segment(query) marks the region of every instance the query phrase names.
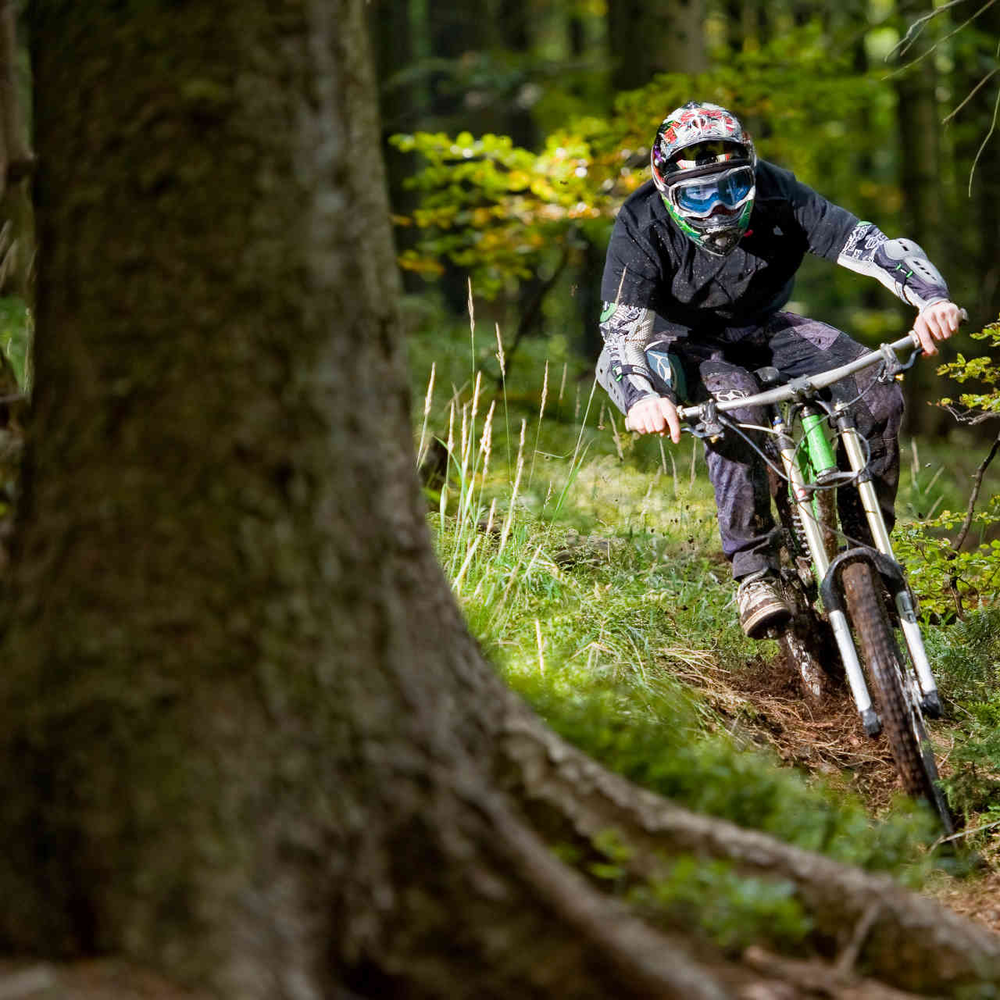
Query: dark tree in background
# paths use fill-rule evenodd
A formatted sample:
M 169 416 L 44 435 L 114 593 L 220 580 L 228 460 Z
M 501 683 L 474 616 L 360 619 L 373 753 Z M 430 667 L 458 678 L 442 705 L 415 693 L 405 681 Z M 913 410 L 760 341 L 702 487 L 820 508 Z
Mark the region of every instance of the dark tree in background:
M 0 293 L 27 297 L 33 252 L 33 227 L 29 195 L 25 181 L 31 170 L 33 159 L 28 142 L 21 106 L 23 101 L 19 77 L 19 63 L 16 39 L 17 4 L 12 0 L 1 0 L 0 5 L 0 219 L 5 223 L 0 238 Z
M 640 0 L 608 0 L 608 35 L 612 66 L 612 85 L 615 90 L 625 90 L 646 85 L 656 73 L 669 72 L 697 73 L 707 68 L 703 28 L 705 9 L 702 0 L 670 0 L 660 3 L 651 3 Z
M 978 314 L 994 319 L 1000 316 L 1000 196 L 1000 134 L 995 129 L 992 134 L 988 133 L 976 144 L 977 152 L 982 144 L 981 154 L 974 177 L 974 201 L 965 200 L 964 204 L 976 221 L 982 237 L 978 254 L 974 260 L 982 300 L 976 304 Z M 979 28 L 988 40 L 1000 39 L 1000 4 L 993 4 L 983 14 Z M 1000 100 L 996 87 L 980 92 L 981 120 L 997 124 L 996 118 L 990 119 L 990 110 L 995 114 L 995 102 Z M 1000 68 L 1000 60 L 993 45 L 988 51 L 992 59 L 977 63 L 975 84 L 979 84 L 986 75 Z M 950 223 L 961 228 L 964 224 L 964 214 L 959 212 L 959 217 Z

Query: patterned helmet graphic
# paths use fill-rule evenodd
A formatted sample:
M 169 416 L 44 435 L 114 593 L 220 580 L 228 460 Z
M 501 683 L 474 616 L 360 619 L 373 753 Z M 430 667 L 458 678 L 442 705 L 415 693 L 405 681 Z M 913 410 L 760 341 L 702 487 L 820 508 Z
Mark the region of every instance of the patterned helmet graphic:
M 712 103 L 690 102 L 669 114 L 658 128 L 651 152 L 651 161 L 653 180 L 671 217 L 691 240 L 711 253 L 723 255 L 734 249 L 747 228 L 754 201 L 756 155 L 751 137 L 733 113 Z

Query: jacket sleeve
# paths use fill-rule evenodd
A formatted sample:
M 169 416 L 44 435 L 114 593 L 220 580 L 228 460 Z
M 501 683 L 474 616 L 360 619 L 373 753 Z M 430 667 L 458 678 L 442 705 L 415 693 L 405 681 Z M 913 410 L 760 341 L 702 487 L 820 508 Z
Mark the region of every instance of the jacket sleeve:
M 837 257 L 837 263 L 851 270 L 874 277 L 900 298 L 920 310 L 935 302 L 948 300 L 950 296 L 946 282 L 918 244 L 905 238 L 890 239 L 871 222 L 858 222 Z
M 600 319 L 600 330 L 605 346 L 598 368 L 598 379 L 624 414 L 637 401 L 647 396 L 659 395 L 653 384 L 653 376 L 645 354 L 645 347 L 652 338 L 655 316 L 652 304 L 663 277 L 655 254 L 635 223 L 628 208 L 624 207 L 616 220 L 609 243 L 602 283 L 603 304 Z

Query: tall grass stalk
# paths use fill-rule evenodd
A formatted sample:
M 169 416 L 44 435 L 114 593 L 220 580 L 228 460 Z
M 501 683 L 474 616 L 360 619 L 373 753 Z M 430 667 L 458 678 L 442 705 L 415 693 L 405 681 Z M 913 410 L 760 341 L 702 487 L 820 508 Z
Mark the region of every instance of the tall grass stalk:
M 537 616 L 534 620 L 539 667 L 539 672 L 543 677 L 545 674 L 544 647 L 539 618 L 538 620 Z
M 488 538 L 492 533 L 495 519 L 496 509 L 496 497 L 491 502 L 488 514 L 484 533 Z
M 506 371 L 505 364 L 505 355 L 499 325 L 497 322 L 495 326 L 497 345 L 497 351 L 496 355 L 500 367 L 506 431 L 507 479 L 509 484 L 511 477 L 510 424 L 507 399 L 505 375 Z
M 461 413 L 460 446 L 460 455 L 459 478 L 460 482 L 464 487 L 468 465 L 471 442 L 469 422 L 469 403 L 463 403 Z
M 470 328 L 470 338 L 472 369 L 473 378 L 475 377 L 476 371 L 475 336 L 475 328 L 474 305 L 472 283 L 470 276 L 467 280 L 468 297 L 467 300 L 467 307 L 469 316 Z
M 461 592 L 462 582 L 475 554 L 482 536 L 477 535 L 469 547 L 461 567 L 453 582 L 453 588 L 457 597 Z
M 595 375 L 588 399 L 587 405 L 580 428 L 571 463 L 568 477 L 555 506 L 552 517 L 557 517 L 562 508 L 570 488 L 579 472 L 586 450 L 581 455 L 581 448 L 587 420 L 597 384 L 597 379 Z
M 491 450 L 493 417 L 495 408 L 495 401 L 491 401 L 491 405 L 484 423 L 483 433 L 467 484 L 463 482 L 463 490 L 457 517 L 457 533 L 456 542 L 458 547 L 463 543 L 467 532 L 477 530 L 483 506 Z M 476 478 L 480 479 L 479 501 L 474 503 Z M 480 459 L 482 459 L 482 467 L 480 470 Z
M 624 453 L 622 443 L 617 428 L 613 413 L 609 411 L 609 416 L 611 423 L 613 436 L 619 461 L 624 461 Z
M 426 455 L 427 441 L 427 431 L 428 419 L 432 403 L 436 369 L 436 362 L 432 362 L 428 385 L 424 401 L 422 427 L 417 452 L 417 468 L 421 465 Z
M 546 359 L 544 371 L 542 392 L 535 438 L 527 488 L 529 491 L 531 486 L 535 461 L 537 455 L 539 436 L 542 422 L 544 415 L 548 389 L 549 363 L 548 359 Z
M 478 460 L 482 452 L 482 441 L 478 451 L 473 452 L 476 430 L 476 418 L 478 411 L 481 388 L 481 371 L 476 371 L 473 395 L 471 402 L 469 424 L 469 437 L 468 444 L 471 467 L 466 463 L 463 470 L 468 472 L 468 488 L 465 493 L 464 508 L 460 513 L 460 521 L 464 521 L 464 517 L 468 512 L 478 465 Z
M 456 520 L 455 549 L 452 560 L 452 567 L 456 562 L 469 534 L 476 532 L 481 512 L 491 450 L 493 417 L 496 401 L 491 401 L 478 447 L 473 454 L 472 428 L 478 408 L 480 382 L 477 377 L 476 388 L 469 412 L 468 437 L 463 436 L 463 455 L 459 475 L 459 498 Z M 481 478 L 478 503 L 476 501 L 476 478 Z M 463 407 L 463 431 L 465 431 L 465 411 Z
M 454 399 L 449 405 L 449 425 L 448 436 L 446 444 L 447 462 L 446 470 L 440 493 L 439 511 L 440 531 L 444 532 L 448 493 L 448 485 L 450 470 L 454 455 L 455 440 L 454 435 L 455 411 L 455 404 Z
M 484 499 L 483 494 L 485 490 L 489 469 L 489 463 L 492 446 L 492 427 L 494 416 L 496 400 L 492 400 L 484 424 L 483 433 L 480 444 L 480 454 L 483 460 L 481 474 L 480 500 L 477 510 L 481 509 Z
M 504 522 L 497 555 L 498 560 L 502 555 L 512 527 L 516 503 L 519 488 L 524 466 L 524 458 L 523 454 L 526 430 L 526 420 L 522 419 L 519 445 L 516 468 L 515 477 L 510 499 L 508 512 Z

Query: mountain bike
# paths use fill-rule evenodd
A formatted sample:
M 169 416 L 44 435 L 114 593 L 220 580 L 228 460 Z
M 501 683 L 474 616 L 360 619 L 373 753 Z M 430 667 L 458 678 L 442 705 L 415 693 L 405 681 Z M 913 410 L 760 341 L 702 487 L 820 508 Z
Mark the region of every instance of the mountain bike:
M 905 790 L 912 796 L 928 800 L 949 835 L 954 829 L 923 718 L 941 716 L 941 703 L 918 623 L 915 599 L 892 548 L 873 484 L 867 473 L 867 443 L 855 428 L 848 403 L 834 402 L 826 388 L 873 365 L 883 366 L 877 378 L 891 380 L 913 365 L 922 352 L 913 334 L 882 346 L 849 363 L 815 375 L 785 381 L 775 368 L 763 368 L 754 373 L 763 391 L 747 397 L 680 407 L 677 412 L 693 435 L 711 440 L 735 432 L 756 449 L 768 467 L 779 524 L 777 530 L 783 588 L 793 613 L 788 624 L 770 630 L 796 668 L 808 693 L 820 696 L 825 678 L 836 673 L 831 658 L 838 658 L 865 731 L 872 738 L 884 731 Z M 855 487 L 859 494 L 866 524 L 837 526 L 836 490 Z M 771 426 L 742 425 L 726 415 L 730 410 L 757 406 L 765 408 Z M 764 448 L 756 446 L 747 431 L 764 431 Z M 834 448 L 847 459 L 842 470 Z M 903 361 L 897 353 L 911 350 Z

